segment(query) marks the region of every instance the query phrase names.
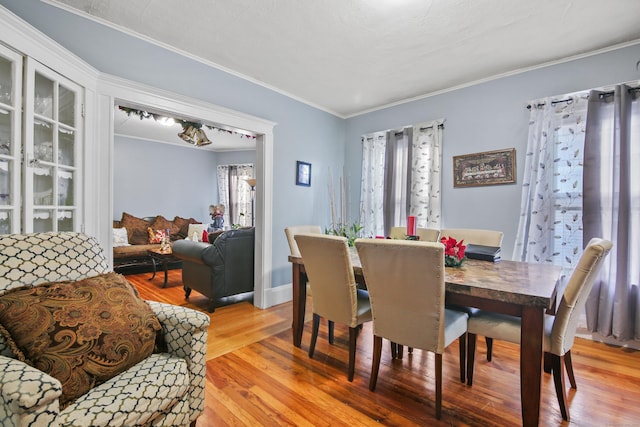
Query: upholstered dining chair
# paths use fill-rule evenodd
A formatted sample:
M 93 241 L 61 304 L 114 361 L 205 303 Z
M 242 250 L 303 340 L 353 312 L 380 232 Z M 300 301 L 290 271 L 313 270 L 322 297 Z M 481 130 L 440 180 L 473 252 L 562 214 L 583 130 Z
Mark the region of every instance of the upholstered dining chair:
M 435 356 L 436 395 L 435 406 L 436 418 L 441 419 L 442 381 L 442 355 L 449 344 L 458 338 L 460 346 L 460 380 L 465 382 L 465 360 L 466 336 L 468 313 L 445 309 L 444 248 L 442 243 L 414 241 L 367 239 L 357 239 L 355 243 L 360 259 L 370 298 L 373 321 L 374 344 L 373 361 L 369 387 L 371 391 L 375 390 L 381 357 L 382 343 L 383 338 L 398 344 L 433 352 Z
M 298 225 L 292 226 L 285 227 L 285 233 L 290 250 L 290 256 L 301 257 L 300 252 L 294 237 L 297 234 L 303 234 L 307 233 L 312 234 L 322 234 L 322 228 L 318 225 Z M 334 343 L 334 322 L 328 319 L 328 337 L 330 345 Z M 310 286 L 307 282 L 307 294 L 311 296 Z
M 320 318 L 323 317 L 331 321 L 347 325 L 349 329 L 349 355 L 348 380 L 352 381 L 354 377 L 357 337 L 363 323 L 371 320 L 371 311 L 368 292 L 361 289 L 357 289 L 347 241 L 345 237 L 320 234 L 296 234 L 294 238 L 302 256 L 312 292 L 313 316 L 312 335 L 309 350 L 309 357 L 313 358 L 319 328 Z
M 599 274 L 603 261 L 613 246 L 611 242 L 598 238 L 594 238 L 589 242 L 570 277 L 555 315 L 545 315 L 545 334 L 543 340 L 543 350 L 545 354 L 545 358 L 549 358 L 558 401 L 563 419 L 568 420 L 570 418 L 564 381 L 564 368 L 566 368 L 572 389 L 577 389 L 571 359 L 571 351 L 579 318 L 592 287 Z M 489 333 L 493 338 L 520 344 L 520 318 L 478 310 L 470 317 L 468 327 L 468 338 L 469 342 L 467 364 L 468 385 L 472 385 L 473 381 L 476 335 Z
M 406 238 L 406 234 L 407 228 L 405 227 L 391 227 L 389 237 L 392 239 L 397 239 L 402 240 Z
M 425 241 L 434 242 L 438 241 L 440 233 L 439 229 L 420 228 L 416 228 L 416 233 L 419 237 L 419 241 Z M 390 237 L 393 239 L 399 239 L 401 240 L 406 238 L 406 227 L 392 227 L 390 233 Z
M 439 242 L 440 230 L 436 229 L 422 228 L 417 228 L 416 231 L 420 241 L 433 242 Z
M 500 247 L 503 239 L 503 232 L 494 230 L 482 229 L 453 228 L 451 229 L 442 229 L 440 233 L 440 237 L 452 237 L 457 241 L 464 240 L 464 244 L 471 244 L 495 247 Z M 491 362 L 492 356 L 492 347 L 493 341 L 490 336 L 485 336 L 485 341 L 487 350 L 486 355 L 487 360 Z M 455 309 L 467 311 L 470 315 L 476 310 L 473 308 L 456 306 Z

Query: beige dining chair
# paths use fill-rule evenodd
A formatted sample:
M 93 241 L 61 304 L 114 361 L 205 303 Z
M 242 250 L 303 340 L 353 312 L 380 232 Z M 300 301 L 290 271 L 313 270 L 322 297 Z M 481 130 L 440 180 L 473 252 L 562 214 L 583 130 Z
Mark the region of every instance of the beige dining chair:
M 592 287 L 599 274 L 603 261 L 612 248 L 612 242 L 598 238 L 593 238 L 588 244 L 570 277 L 555 315 L 545 315 L 545 334 L 543 340 L 543 349 L 545 357 L 549 357 L 558 401 L 563 419 L 568 421 L 570 418 L 564 381 L 564 369 L 566 368 L 572 389 L 577 389 L 571 359 L 571 351 L 579 318 Z M 489 332 L 492 338 L 520 344 L 521 334 L 521 319 L 517 317 L 498 314 L 480 310 L 471 315 L 468 326 L 468 348 L 467 367 L 468 385 L 472 385 L 474 369 L 476 334 L 485 334 Z
M 285 227 L 285 233 L 290 250 L 290 255 L 296 257 L 301 257 L 300 252 L 294 237 L 297 234 L 322 234 L 322 228 L 318 225 L 298 225 L 294 226 Z M 328 337 L 330 345 L 334 343 L 334 324 L 330 319 L 328 322 Z M 311 291 L 310 286 L 307 282 L 307 295 L 311 296 Z
M 436 418 L 441 419 L 442 383 L 442 355 L 449 344 L 458 338 L 460 347 L 460 380 L 465 382 L 465 358 L 467 321 L 468 317 L 466 313 L 445 308 L 445 293 L 444 248 L 442 243 L 414 241 L 370 239 L 357 239 L 355 243 L 361 263 L 370 298 L 373 321 L 374 344 L 373 361 L 369 386 L 371 391 L 375 390 L 381 357 L 382 343 L 383 338 L 397 344 L 429 351 L 435 353 L 436 398 L 435 403 Z
M 422 228 L 417 228 L 416 231 L 420 241 L 433 242 L 439 242 L 440 230 L 436 229 Z
M 402 240 L 406 239 L 406 234 L 407 228 L 405 227 L 391 227 L 389 238 L 394 239 Z
M 416 228 L 416 233 L 419 237 L 419 241 L 426 241 L 433 242 L 437 242 L 441 231 L 437 229 L 421 228 Z M 398 239 L 402 240 L 406 238 L 406 227 L 392 227 L 390 233 L 391 239 Z
M 494 230 L 481 229 L 453 228 L 451 229 L 442 229 L 440 233 L 440 237 L 452 237 L 457 241 L 464 240 L 464 244 L 471 244 L 495 247 L 500 247 L 503 239 L 503 232 Z M 485 341 L 487 350 L 486 355 L 487 360 L 491 362 L 492 356 L 492 346 L 493 342 L 491 336 L 485 336 Z M 457 306 L 456 305 L 455 309 L 467 311 L 471 315 L 475 310 L 474 308 Z
M 348 380 L 352 381 L 354 377 L 357 337 L 363 323 L 371 320 L 371 311 L 368 292 L 357 288 L 353 268 L 349 254 L 348 241 L 345 237 L 319 234 L 296 234 L 294 238 L 300 250 L 308 277 L 312 292 L 313 318 L 312 336 L 309 351 L 309 357 L 313 357 L 319 329 L 320 318 L 323 317 L 333 322 L 347 325 L 349 329 L 349 355 Z

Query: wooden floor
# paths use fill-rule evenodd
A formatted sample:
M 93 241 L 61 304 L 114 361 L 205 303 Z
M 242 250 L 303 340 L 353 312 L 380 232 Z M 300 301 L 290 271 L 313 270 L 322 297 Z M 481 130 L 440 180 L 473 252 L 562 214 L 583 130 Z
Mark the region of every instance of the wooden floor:
M 217 309 L 211 316 L 207 360 L 206 407 L 196 426 L 279 426 L 283 425 L 318 426 L 513 426 L 520 425 L 519 370 L 519 347 L 508 343 L 495 342 L 493 362 L 486 362 L 484 340 L 479 339 L 473 387 L 469 387 L 459 381 L 457 343 L 450 345 L 443 358 L 443 415 L 441 421 L 434 418 L 434 356 L 418 350 L 400 360 L 391 360 L 388 344 L 384 347 L 377 388 L 373 393 L 368 388 L 372 343 L 370 324 L 365 326 L 358 342 L 355 379 L 351 384 L 346 380 L 348 335 L 346 328 L 336 324 L 336 344 L 328 345 L 326 323 L 322 322 L 314 359 L 308 358 L 309 322 L 305 326 L 302 349 L 295 348 L 292 343 L 290 302 L 262 311 L 245 301 Z M 563 422 L 557 404 L 551 376 L 543 373 L 540 426 L 640 426 L 640 352 L 577 338 L 572 351 L 578 390 L 569 392 L 571 422 Z M 126 276 L 138 289 L 143 298 L 186 306 L 205 312 L 206 299 L 195 292 L 185 302 L 179 270 L 171 270 L 167 287 L 162 289 L 162 273 L 150 282 L 148 273 Z

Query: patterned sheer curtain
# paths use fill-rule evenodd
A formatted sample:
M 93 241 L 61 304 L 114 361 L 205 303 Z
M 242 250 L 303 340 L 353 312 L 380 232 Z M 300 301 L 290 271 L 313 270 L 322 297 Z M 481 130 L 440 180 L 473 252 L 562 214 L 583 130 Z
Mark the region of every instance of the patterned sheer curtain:
M 604 336 L 612 336 L 620 341 L 640 340 L 640 110 L 640 91 L 625 85 L 618 85 L 611 91 L 590 91 L 585 142 L 584 181 L 584 235 L 585 241 L 593 237 L 604 237 L 614 243 L 611 253 L 604 263 L 600 282 L 596 283 L 587 303 L 587 329 Z
M 384 231 L 384 184 L 385 156 L 387 132 L 377 132 L 362 137 L 363 154 L 362 167 L 361 192 L 360 215 L 360 223 L 363 227 L 362 236 L 370 236 L 383 235 Z
M 541 263 L 550 263 L 570 268 L 575 265 L 582 252 L 582 162 L 587 102 L 585 93 L 557 98 L 547 98 L 530 102 L 530 110 L 529 131 L 525 161 L 521 201 L 521 212 L 513 255 L 514 260 Z
M 416 215 L 418 228 L 440 228 L 441 208 L 441 153 L 443 120 L 438 120 L 396 130 L 369 134 L 362 137 L 363 151 L 360 218 L 364 236 L 388 236 L 392 226 L 406 226 L 406 215 Z
M 254 178 L 254 169 L 253 164 L 242 164 L 238 165 L 219 165 L 217 168 L 219 203 L 225 205 L 224 222 L 225 226 L 234 227 L 234 226 L 245 227 L 249 227 L 252 225 L 251 196 L 251 188 L 245 179 Z
M 416 216 L 417 227 L 439 229 L 441 228 L 441 172 L 443 120 L 439 120 L 413 126 L 412 168 L 412 179 L 410 189 L 409 215 Z

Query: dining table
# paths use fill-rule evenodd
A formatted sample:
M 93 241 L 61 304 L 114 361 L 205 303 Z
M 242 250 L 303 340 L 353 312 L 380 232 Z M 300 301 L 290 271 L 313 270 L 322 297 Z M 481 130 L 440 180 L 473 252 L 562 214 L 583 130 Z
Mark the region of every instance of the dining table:
M 539 416 L 541 397 L 543 336 L 545 313 L 553 314 L 559 301 L 561 277 L 561 267 L 549 264 L 542 264 L 505 260 L 496 262 L 468 259 L 459 267 L 445 267 L 445 299 L 447 304 L 471 307 L 521 317 L 520 370 L 520 377 L 522 420 L 522 426 L 538 426 Z M 302 257 L 288 256 L 292 266 L 293 345 L 300 348 L 304 324 L 306 305 L 307 277 Z M 355 248 L 349 248 L 351 261 L 356 281 L 360 286 L 366 287 L 361 264 Z

